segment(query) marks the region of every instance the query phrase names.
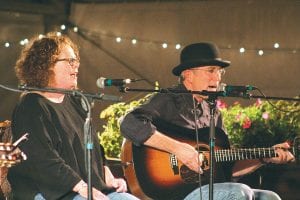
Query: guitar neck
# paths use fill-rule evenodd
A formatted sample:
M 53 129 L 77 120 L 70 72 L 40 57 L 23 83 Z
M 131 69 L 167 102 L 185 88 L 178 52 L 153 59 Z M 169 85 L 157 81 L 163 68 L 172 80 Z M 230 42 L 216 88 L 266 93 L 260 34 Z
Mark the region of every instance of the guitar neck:
M 270 147 L 272 148 L 252 148 L 246 149 L 248 148 L 240 149 L 226 149 L 216 150 L 215 153 L 215 158 L 216 162 L 232 161 L 241 160 L 252 159 L 267 158 L 276 157 L 277 155 L 274 147 Z

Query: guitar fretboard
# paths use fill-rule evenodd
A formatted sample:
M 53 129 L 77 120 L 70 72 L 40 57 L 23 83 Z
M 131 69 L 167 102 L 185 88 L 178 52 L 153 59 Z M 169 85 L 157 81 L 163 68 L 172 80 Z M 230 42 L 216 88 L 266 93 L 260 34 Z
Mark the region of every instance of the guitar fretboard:
M 246 149 L 248 148 L 236 149 L 226 149 L 216 150 L 215 152 L 215 156 L 216 162 L 233 161 L 239 160 L 252 159 L 267 158 L 276 157 L 277 155 L 274 147 L 270 147 L 272 148 L 252 148 Z

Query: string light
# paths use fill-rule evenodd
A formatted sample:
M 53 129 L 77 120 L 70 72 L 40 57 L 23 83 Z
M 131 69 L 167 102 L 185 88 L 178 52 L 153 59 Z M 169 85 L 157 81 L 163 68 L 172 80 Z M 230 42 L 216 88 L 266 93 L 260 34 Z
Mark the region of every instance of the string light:
M 116 42 L 120 43 L 122 41 L 121 37 L 117 37 L 116 40 Z
M 24 46 L 25 44 L 24 40 L 22 40 L 18 43 L 20 43 L 20 45 Z
M 259 50 L 258 53 L 258 55 L 262 56 L 264 53 L 264 51 L 263 50 Z
M 141 39 L 142 38 L 124 37 L 117 36 L 110 34 L 105 34 L 82 29 L 80 29 L 82 33 L 84 33 L 88 35 L 92 35 L 96 37 L 100 37 L 104 36 L 105 37 L 114 38 L 117 43 L 121 43 L 124 40 L 130 41 L 132 45 L 136 45 L 138 41 L 140 42 L 152 44 L 156 44 L 160 46 L 165 49 L 169 46 L 175 48 L 177 50 L 181 49 L 185 46 L 178 43 L 174 43 L 158 41 Z M 258 55 L 261 56 L 271 51 L 276 51 L 287 52 L 295 54 L 299 52 L 299 48 L 291 49 L 279 49 L 280 46 L 278 42 L 273 43 L 273 48 L 257 49 L 248 49 L 247 47 L 247 52 L 257 52 Z M 3 43 L 3 47 L 7 48 L 11 47 L 15 43 L 19 43 L 19 45 L 23 46 L 27 44 L 29 42 L 28 39 L 23 39 L 18 42 L 6 41 Z M 79 27 L 75 25 L 70 25 L 60 24 L 59 29 L 65 32 L 65 31 L 69 29 L 76 33 L 79 31 Z M 220 49 L 228 50 L 229 49 L 233 49 L 235 48 L 230 45 L 224 45 L 223 47 L 219 46 Z M 247 53 L 246 52 L 246 48 L 244 47 L 239 47 L 238 49 L 240 53 L 241 54 Z M 55 33 L 59 36 L 63 35 L 62 34 L 59 30 Z M 40 33 L 39 37 L 40 39 L 44 37 L 44 35 Z
M 279 43 L 275 43 L 274 46 L 274 48 L 279 48 Z
M 61 30 L 66 30 L 66 27 L 63 23 L 60 27 Z
M 181 45 L 180 44 L 176 44 L 175 47 L 177 50 L 181 48 Z
M 137 42 L 137 40 L 135 39 L 133 39 L 131 40 L 132 44 L 136 44 Z
M 243 47 L 241 47 L 239 51 L 241 53 L 245 53 L 245 48 Z
M 73 31 L 76 32 L 78 32 L 78 27 L 74 26 L 76 27 L 73 27 Z

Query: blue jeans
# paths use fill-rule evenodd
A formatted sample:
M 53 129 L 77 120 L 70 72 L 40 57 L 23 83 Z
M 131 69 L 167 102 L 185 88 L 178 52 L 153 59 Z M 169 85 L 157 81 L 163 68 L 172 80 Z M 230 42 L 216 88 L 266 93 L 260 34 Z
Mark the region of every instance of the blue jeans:
M 107 195 L 108 196 L 110 200 L 137 200 L 139 199 L 134 196 L 128 193 L 120 193 L 114 192 Z M 34 200 L 47 200 L 41 195 L 43 194 L 39 193 L 34 197 Z M 75 200 L 86 200 L 86 198 L 85 198 L 78 194 L 79 195 L 77 195 L 72 199 Z
M 114 192 L 107 195 L 108 196 L 110 200 L 139 200 L 138 198 L 128 193 L 122 193 Z
M 229 183 L 215 183 L 214 186 L 213 199 L 216 200 L 281 200 L 281 198 L 274 192 L 266 190 L 251 189 L 250 187 L 244 184 L 228 182 Z M 187 196 L 186 196 L 184 200 L 200 200 L 200 188 L 197 188 Z M 202 199 L 203 200 L 208 200 L 209 198 L 209 185 L 205 185 L 201 187 Z
M 34 200 L 46 200 L 41 193 L 37 193 L 39 194 L 35 195 Z M 86 198 L 85 198 L 78 194 L 79 195 L 77 195 L 72 199 L 75 200 L 86 200 Z

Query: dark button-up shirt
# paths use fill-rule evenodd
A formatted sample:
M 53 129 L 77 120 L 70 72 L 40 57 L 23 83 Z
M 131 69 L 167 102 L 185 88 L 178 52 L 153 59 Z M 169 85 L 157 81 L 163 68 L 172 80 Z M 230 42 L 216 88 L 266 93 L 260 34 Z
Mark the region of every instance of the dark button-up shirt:
M 137 108 L 125 116 L 121 124 L 121 131 L 124 136 L 132 141 L 134 144 L 139 145 L 143 144 L 154 132 L 157 128 L 153 122 L 162 120 L 175 125 L 189 129 L 209 127 L 210 116 L 210 112 L 209 105 L 205 100 L 200 103 L 194 103 L 193 99 L 192 94 L 188 93 L 173 93 L 160 93 L 153 95 L 151 99 L 145 104 Z M 219 111 L 217 109 L 214 120 L 216 127 L 223 129 L 223 124 L 221 116 Z M 179 85 L 173 89 L 177 91 L 181 90 L 187 92 L 186 88 L 182 85 Z M 196 121 L 195 118 L 195 110 L 196 112 Z

